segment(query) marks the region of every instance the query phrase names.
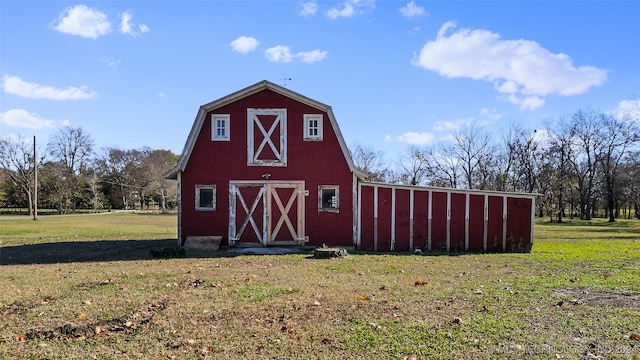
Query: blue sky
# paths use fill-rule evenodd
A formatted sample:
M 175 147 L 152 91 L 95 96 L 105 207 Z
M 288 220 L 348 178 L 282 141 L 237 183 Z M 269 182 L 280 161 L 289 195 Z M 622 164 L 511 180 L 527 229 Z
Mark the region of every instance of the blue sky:
M 127 149 L 145 147 L 181 152 L 199 106 L 265 79 L 331 106 L 348 146 L 369 145 L 393 158 L 410 145 L 424 145 L 446 140 L 454 130 L 473 122 L 499 132 L 515 121 L 532 129 L 586 107 L 608 113 L 640 108 L 640 20 L 640 1 L 382 1 L 368 0 L 320 1 L 37 1 L 0 0 L 0 138 L 35 135 L 44 141 L 62 126 L 81 127 L 93 137 L 97 148 L 113 146 Z

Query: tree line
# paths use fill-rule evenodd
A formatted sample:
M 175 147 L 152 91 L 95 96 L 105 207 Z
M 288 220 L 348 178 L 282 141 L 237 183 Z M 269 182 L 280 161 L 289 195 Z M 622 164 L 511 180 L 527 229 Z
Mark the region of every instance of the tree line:
M 540 217 L 549 216 L 552 221 L 562 222 L 563 218 L 576 216 L 582 219 L 590 219 L 595 216 L 605 216 L 612 222 L 618 217 L 640 218 L 640 111 L 630 112 L 622 118 L 588 109 L 579 110 L 572 115 L 564 117 L 540 130 L 531 130 L 519 125 L 512 125 L 507 129 L 498 133 L 477 124 L 470 124 L 453 133 L 451 138 L 428 146 L 412 146 L 397 159 L 395 169 L 391 168 L 385 160 L 384 153 L 367 146 L 357 146 L 352 151 L 354 161 L 368 176 L 370 180 L 402 184 L 485 190 L 538 193 L 537 210 Z
M 411 146 L 391 166 L 385 159 L 385 154 L 368 146 L 356 146 L 351 151 L 355 164 L 373 181 L 452 188 L 534 193 L 540 194 L 536 202 L 539 215 L 560 222 L 566 217 L 589 219 L 595 216 L 607 216 L 611 222 L 620 217 L 640 217 L 640 109 L 621 118 L 587 109 L 562 118 L 542 129 L 534 130 L 515 124 L 500 132 L 475 124 L 464 125 L 449 138 L 427 146 Z M 82 128 L 64 127 L 50 138 L 45 149 L 36 151 L 31 140 L 22 137 L 0 140 L 0 208 L 15 207 L 28 208 L 32 215 L 35 189 L 34 174 L 37 165 L 38 181 L 38 207 L 54 209 L 62 214 L 82 209 L 126 209 L 152 207 L 167 211 L 177 205 L 177 190 L 175 182 L 164 178 L 164 174 L 177 164 L 178 156 L 169 150 L 104 148 L 96 151 L 93 140 Z
M 102 209 L 116 209 L 157 208 L 166 211 L 176 206 L 177 196 L 175 182 L 164 178 L 164 174 L 177 164 L 178 156 L 167 150 L 157 150 L 146 147 L 138 149 L 122 149 L 113 147 L 96 150 L 94 142 L 89 134 L 82 129 L 67 126 L 61 129 L 50 138 L 44 149 L 38 150 L 31 139 L 20 137 L 0 140 L 0 208 L 29 208 L 29 214 L 33 216 L 36 190 L 35 184 L 37 171 L 37 208 L 54 209 L 59 213 L 63 214 L 83 209 L 90 209 L 97 212 Z

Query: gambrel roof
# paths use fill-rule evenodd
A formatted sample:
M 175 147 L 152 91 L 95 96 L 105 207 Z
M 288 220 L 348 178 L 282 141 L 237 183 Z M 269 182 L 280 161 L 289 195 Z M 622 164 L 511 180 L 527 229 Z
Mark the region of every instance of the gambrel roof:
M 362 171 L 357 168 L 354 164 L 349 150 L 343 138 L 334 115 L 330 106 L 307 97 L 283 87 L 265 80 L 257 83 L 216 100 L 201 106 L 198 112 L 177 165 L 175 168 L 166 173 L 165 177 L 175 179 L 178 173 L 184 171 L 188 162 L 196 142 L 198 136 L 206 119 L 206 114 L 211 111 L 257 93 L 264 90 L 269 90 L 307 105 L 327 113 L 332 128 L 337 138 L 342 152 L 351 172 L 363 177 Z

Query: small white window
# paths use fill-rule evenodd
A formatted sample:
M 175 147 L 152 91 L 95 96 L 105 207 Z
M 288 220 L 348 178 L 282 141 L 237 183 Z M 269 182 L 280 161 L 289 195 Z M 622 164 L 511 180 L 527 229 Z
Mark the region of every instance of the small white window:
M 318 195 L 319 211 L 332 212 L 339 212 L 339 186 L 331 185 L 322 185 L 318 187 Z
M 216 210 L 216 189 L 215 185 L 196 185 L 195 188 L 196 192 L 195 197 L 195 204 L 196 210 L 208 211 L 212 211 Z
M 323 114 L 303 114 L 304 128 L 304 140 L 323 140 Z
M 212 141 L 230 141 L 230 114 L 211 114 Z

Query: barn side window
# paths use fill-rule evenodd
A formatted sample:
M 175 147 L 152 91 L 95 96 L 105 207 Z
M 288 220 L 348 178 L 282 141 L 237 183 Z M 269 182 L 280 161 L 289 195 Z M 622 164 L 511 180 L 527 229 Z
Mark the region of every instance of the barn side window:
M 322 185 L 318 187 L 318 193 L 319 211 L 332 212 L 339 212 L 339 186 L 329 185 Z
M 211 114 L 212 141 L 230 141 L 230 114 Z
M 311 141 L 317 141 L 323 139 L 323 114 L 303 114 L 304 128 L 304 140 Z
M 195 202 L 196 210 L 208 211 L 212 211 L 216 210 L 216 189 L 215 185 L 196 185 L 195 188 L 196 192 L 195 197 Z

